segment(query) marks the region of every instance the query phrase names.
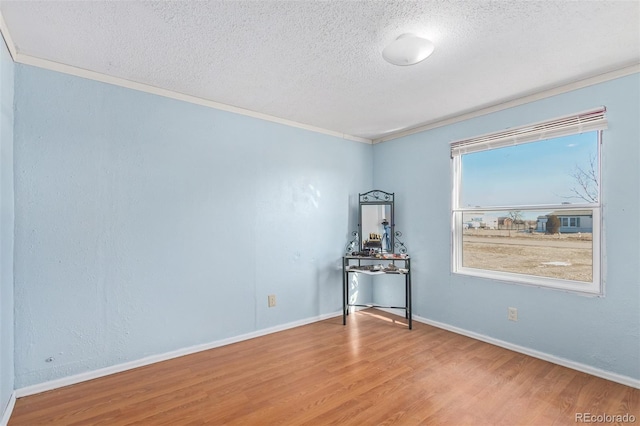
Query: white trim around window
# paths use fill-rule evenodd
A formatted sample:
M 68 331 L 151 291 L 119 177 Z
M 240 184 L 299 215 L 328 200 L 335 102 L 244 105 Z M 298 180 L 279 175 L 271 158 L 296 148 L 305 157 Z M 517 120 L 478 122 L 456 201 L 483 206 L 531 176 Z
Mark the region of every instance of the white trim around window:
M 451 143 L 452 165 L 452 213 L 451 217 L 452 249 L 452 273 L 506 282 L 561 290 L 589 295 L 603 295 L 601 263 L 602 220 L 601 203 L 601 158 L 602 132 L 607 126 L 604 106 L 589 111 L 511 130 L 496 133 L 495 138 L 491 135 Z M 571 204 L 562 203 L 541 205 L 536 204 L 462 206 L 463 166 L 462 157 L 468 154 L 505 147 L 551 140 L 564 136 L 583 133 L 588 132 L 597 132 L 597 175 L 598 199 L 594 202 L 583 201 Z M 485 268 L 471 262 L 463 262 L 465 242 L 472 240 L 466 233 L 476 233 L 480 237 L 484 229 L 494 229 L 497 222 L 484 224 L 478 228 L 467 223 L 468 218 L 490 212 L 495 217 L 505 217 L 515 210 L 526 211 L 531 218 L 536 214 L 543 218 L 537 231 L 544 230 L 546 225 L 545 214 L 564 212 L 570 217 L 573 211 L 582 210 L 581 214 L 591 213 L 592 219 L 591 246 L 592 262 L 591 276 L 584 280 L 561 278 L 530 273 L 521 273 L 499 268 Z M 521 134 L 526 133 L 522 139 L 504 137 L 505 134 Z M 546 131 L 549 127 L 553 129 L 550 136 Z M 586 116 L 584 127 L 579 123 Z M 543 129 L 538 134 L 535 129 Z M 562 123 L 568 123 L 563 128 Z

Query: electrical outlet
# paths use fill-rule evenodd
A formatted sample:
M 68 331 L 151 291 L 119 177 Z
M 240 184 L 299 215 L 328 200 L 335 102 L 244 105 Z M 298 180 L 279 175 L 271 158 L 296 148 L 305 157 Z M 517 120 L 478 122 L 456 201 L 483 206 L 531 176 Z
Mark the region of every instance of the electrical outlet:
M 518 315 L 517 308 L 509 307 L 508 310 L 508 320 L 513 321 L 518 321 Z
M 276 305 L 276 296 L 274 295 L 268 295 L 268 307 L 275 307 Z

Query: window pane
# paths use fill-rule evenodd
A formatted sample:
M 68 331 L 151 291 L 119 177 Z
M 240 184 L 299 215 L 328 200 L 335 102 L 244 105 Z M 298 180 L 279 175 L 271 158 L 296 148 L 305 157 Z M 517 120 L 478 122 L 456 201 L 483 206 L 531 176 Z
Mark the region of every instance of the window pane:
M 461 156 L 461 207 L 527 205 L 597 202 L 598 160 L 598 132 L 592 132 L 468 154 Z
M 472 268 L 570 280 L 589 282 L 593 282 L 593 248 L 592 227 L 577 228 L 574 233 L 564 230 L 559 234 L 545 234 L 550 225 L 548 215 L 553 212 L 540 210 L 514 211 L 463 212 L 462 217 L 463 240 L 462 255 L 462 267 Z M 592 223 L 589 217 L 594 211 L 582 210 L 586 222 Z

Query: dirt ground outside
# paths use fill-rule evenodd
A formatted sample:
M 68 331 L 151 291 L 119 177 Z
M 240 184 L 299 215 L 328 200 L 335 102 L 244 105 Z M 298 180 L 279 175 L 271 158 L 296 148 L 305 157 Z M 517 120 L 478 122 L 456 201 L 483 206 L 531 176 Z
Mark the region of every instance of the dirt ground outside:
M 589 282 L 592 281 L 592 233 L 547 235 L 540 233 L 531 233 L 513 230 L 478 230 L 465 230 L 463 237 L 463 266 L 467 267 L 532 275 Z

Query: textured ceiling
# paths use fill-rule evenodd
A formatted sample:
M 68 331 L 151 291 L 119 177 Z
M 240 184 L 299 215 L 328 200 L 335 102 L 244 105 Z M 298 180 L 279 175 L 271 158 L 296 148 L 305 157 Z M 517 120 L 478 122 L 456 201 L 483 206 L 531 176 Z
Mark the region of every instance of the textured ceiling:
M 345 134 L 372 139 L 494 105 L 640 62 L 640 3 L 636 1 L 335 1 L 183 1 L 179 2 L 115 1 L 1 1 L 0 8 L 17 53 L 89 70 Z M 399 35 L 408 32 L 427 37 L 437 45 L 433 56 L 416 66 L 396 67 L 383 60 L 381 50 Z

